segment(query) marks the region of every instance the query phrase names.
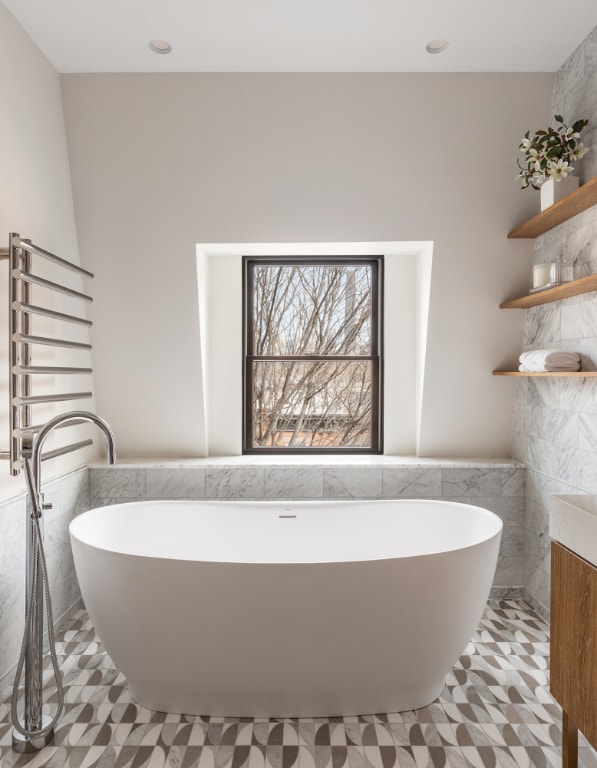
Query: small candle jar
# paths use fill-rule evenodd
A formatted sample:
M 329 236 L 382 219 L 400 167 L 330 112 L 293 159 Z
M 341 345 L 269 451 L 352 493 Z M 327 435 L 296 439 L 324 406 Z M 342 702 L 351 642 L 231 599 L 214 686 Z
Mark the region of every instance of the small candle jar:
M 534 290 L 539 290 L 548 286 L 551 278 L 551 263 L 541 263 L 533 266 L 531 289 Z
M 572 280 L 573 272 L 572 264 L 565 264 L 561 262 L 553 262 L 551 263 L 541 263 L 533 266 L 531 285 L 531 291 L 536 291 L 541 290 L 568 282 Z

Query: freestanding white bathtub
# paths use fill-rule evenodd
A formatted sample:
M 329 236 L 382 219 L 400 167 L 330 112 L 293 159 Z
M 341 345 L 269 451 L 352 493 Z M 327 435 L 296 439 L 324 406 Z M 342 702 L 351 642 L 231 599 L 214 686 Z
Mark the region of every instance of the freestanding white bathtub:
M 260 717 L 299 717 L 366 714 L 417 709 L 432 702 L 443 690 L 445 676 L 474 633 L 487 600 L 494 575 L 502 529 L 501 519 L 486 509 L 453 502 L 416 500 L 309 502 L 142 501 L 90 510 L 69 525 L 76 569 L 88 614 L 113 661 L 126 677 L 134 700 L 150 709 L 174 713 Z

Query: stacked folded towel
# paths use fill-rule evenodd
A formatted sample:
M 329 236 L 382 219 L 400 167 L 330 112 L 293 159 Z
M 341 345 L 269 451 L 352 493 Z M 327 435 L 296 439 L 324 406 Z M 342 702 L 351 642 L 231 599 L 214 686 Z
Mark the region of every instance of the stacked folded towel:
M 577 353 L 554 349 L 538 349 L 522 353 L 519 358 L 520 365 L 519 370 L 524 372 L 561 371 L 578 371 L 580 368 L 580 357 Z

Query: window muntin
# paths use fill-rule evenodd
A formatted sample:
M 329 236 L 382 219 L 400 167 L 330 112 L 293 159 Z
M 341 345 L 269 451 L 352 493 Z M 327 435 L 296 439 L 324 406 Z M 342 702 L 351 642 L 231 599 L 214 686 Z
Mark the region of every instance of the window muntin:
M 338 452 L 381 453 L 381 344 L 380 303 L 383 257 L 283 257 L 244 258 L 245 331 L 244 394 L 244 452 L 311 452 Z

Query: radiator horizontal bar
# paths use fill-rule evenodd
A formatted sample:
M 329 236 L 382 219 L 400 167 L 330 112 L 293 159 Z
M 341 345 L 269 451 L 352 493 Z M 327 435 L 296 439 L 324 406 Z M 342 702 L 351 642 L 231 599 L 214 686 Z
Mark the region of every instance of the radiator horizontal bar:
M 16 333 L 12 337 L 12 341 L 30 344 L 37 344 L 70 348 L 92 350 L 92 344 L 67 340 Z
M 10 459 L 10 451 L 0 451 L 0 460 L 5 459 Z M 1 257 L 1 253 L 0 255 Z
M 24 435 L 28 434 L 36 433 L 40 431 L 44 428 L 45 424 L 41 424 L 37 425 L 33 425 L 21 428 L 17 428 L 14 430 L 14 434 L 19 437 L 23 437 Z M 77 425 L 82 424 L 89 423 L 84 420 L 74 419 L 68 422 L 57 425 L 54 429 L 59 429 L 66 428 Z
M 88 439 L 46 452 L 46 453 L 41 454 L 41 461 L 45 461 L 67 453 L 69 453 L 79 449 L 93 444 L 93 439 Z
M 64 401 L 84 399 L 92 397 L 92 392 L 80 392 L 78 393 L 71 393 L 51 395 L 43 395 L 35 396 L 31 395 L 27 396 L 17 396 L 13 398 L 13 403 L 16 405 L 33 405 L 43 403 L 57 402 Z
M 33 374 L 89 374 L 93 372 L 91 368 L 75 367 L 53 366 L 21 366 L 17 365 L 12 367 L 12 372 L 17 375 L 22 374 L 26 375 Z
M 62 293 L 71 297 L 89 302 L 93 301 L 92 297 L 88 295 L 46 279 L 32 273 L 28 273 L 21 270 L 14 269 L 12 272 L 12 276 L 25 282 L 34 284 Z
M 69 322 L 76 323 L 88 326 L 92 325 L 91 321 L 80 317 L 58 312 L 47 308 L 22 302 L 16 301 L 11 305 L 14 310 L 38 314 Z
M 91 278 L 95 277 L 92 273 L 86 270 L 81 267 L 70 262 L 30 242 L 26 242 L 20 239 L 19 246 L 20 248 L 29 252 L 29 253 L 36 254 L 65 268 Z

